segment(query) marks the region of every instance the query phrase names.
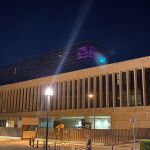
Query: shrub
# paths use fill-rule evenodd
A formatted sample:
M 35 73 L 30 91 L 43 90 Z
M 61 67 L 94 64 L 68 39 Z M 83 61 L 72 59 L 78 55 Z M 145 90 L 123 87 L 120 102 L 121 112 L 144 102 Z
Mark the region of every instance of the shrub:
M 140 143 L 140 150 L 150 150 L 150 140 L 141 140 Z

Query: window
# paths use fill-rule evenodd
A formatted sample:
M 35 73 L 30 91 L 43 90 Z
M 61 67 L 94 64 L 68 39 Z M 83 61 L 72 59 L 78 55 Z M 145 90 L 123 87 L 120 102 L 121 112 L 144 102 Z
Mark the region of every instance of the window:
M 106 76 L 104 75 L 102 75 L 102 107 L 106 107 Z
M 146 68 L 145 71 L 145 81 L 146 83 L 145 82 L 146 86 L 146 105 L 150 105 L 150 68 Z
M 120 84 L 119 77 L 119 73 L 115 73 L 115 92 L 116 98 L 115 96 L 116 103 L 116 107 L 120 107 L 120 101 L 119 88 Z
M 143 96 L 142 83 L 142 70 L 140 69 L 138 70 L 137 71 L 137 105 L 139 106 L 143 105 Z
M 126 78 L 126 72 L 122 72 L 122 106 L 127 106 L 127 91 Z
M 134 87 L 134 71 L 129 71 L 129 81 L 130 85 L 129 83 L 130 87 L 129 85 L 130 89 L 130 97 L 129 95 L 130 99 L 129 100 L 130 106 L 135 106 L 135 100 Z
M 109 74 L 108 79 L 109 84 L 108 82 L 109 85 L 109 107 L 113 107 L 113 102 L 112 89 L 112 74 Z

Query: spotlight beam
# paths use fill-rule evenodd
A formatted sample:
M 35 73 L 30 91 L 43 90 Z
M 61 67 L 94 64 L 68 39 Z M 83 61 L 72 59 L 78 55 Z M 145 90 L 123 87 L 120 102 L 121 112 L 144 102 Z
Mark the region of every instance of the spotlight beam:
M 85 1 L 83 6 L 81 8 L 83 9 L 80 9 L 80 12 L 75 23 L 72 31 L 69 37 L 69 39 L 67 43 L 67 47 L 65 52 L 64 53 L 62 58 L 56 70 L 55 75 L 59 73 L 61 71 L 61 67 L 62 68 L 65 61 L 69 53 L 70 49 L 74 43 L 78 35 L 81 28 L 82 28 L 83 24 L 85 21 L 85 20 L 87 17 L 93 2 L 93 0 L 87 0 L 89 1 Z

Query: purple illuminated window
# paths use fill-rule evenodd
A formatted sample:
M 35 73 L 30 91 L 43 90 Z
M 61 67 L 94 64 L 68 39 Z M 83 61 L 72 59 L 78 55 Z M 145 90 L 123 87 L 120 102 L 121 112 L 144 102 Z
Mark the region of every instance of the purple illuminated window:
M 77 54 L 77 59 L 89 58 L 92 57 L 93 51 L 95 48 L 91 47 L 85 47 L 87 46 L 83 47 L 82 47 L 78 49 Z

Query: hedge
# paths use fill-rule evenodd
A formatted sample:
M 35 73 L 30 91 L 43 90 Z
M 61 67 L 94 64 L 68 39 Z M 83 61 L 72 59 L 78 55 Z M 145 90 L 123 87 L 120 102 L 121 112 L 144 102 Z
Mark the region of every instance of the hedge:
M 150 140 L 141 140 L 140 143 L 140 150 L 150 150 Z

